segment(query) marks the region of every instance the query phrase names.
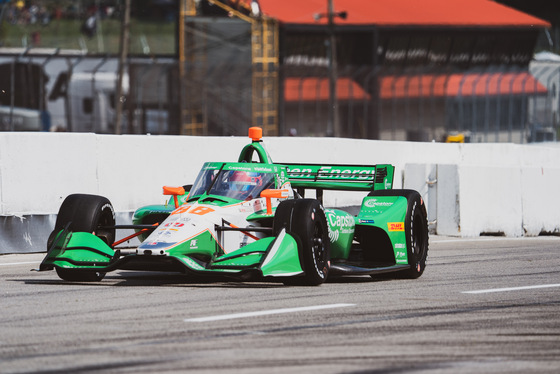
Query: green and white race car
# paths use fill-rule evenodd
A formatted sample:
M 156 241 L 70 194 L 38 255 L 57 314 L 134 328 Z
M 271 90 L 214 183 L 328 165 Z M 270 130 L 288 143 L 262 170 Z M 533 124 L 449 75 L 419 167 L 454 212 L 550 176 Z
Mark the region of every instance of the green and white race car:
M 422 198 L 417 191 L 392 189 L 394 172 L 393 165 L 334 165 L 273 163 L 261 140 L 262 130 L 254 126 L 248 131 L 252 142 L 243 148 L 237 162 L 209 162 L 204 164 L 194 184 L 181 187 L 163 187 L 164 194 L 171 196 L 168 204 L 143 207 L 134 212 L 132 225 L 116 225 L 114 210 L 109 200 L 102 196 L 75 194 L 67 197 L 60 208 L 54 229 L 48 240 L 48 252 L 40 266 L 39 271 L 55 269 L 62 279 L 70 281 L 100 281 L 107 272 L 115 270 L 172 271 L 194 276 L 220 275 L 243 280 L 276 280 L 291 285 L 321 285 L 328 277 L 346 275 L 369 275 L 373 277 L 393 272 L 396 277 L 418 278 L 425 269 L 428 250 L 428 234 L 426 209 Z M 356 216 L 340 209 L 324 209 L 322 199 L 324 190 L 365 192 L 359 212 Z M 120 229 L 134 229 L 136 233 L 116 241 L 116 232 Z M 125 245 L 136 235 L 142 243 L 132 248 Z M 314 190 L 314 198 L 304 198 L 307 190 Z

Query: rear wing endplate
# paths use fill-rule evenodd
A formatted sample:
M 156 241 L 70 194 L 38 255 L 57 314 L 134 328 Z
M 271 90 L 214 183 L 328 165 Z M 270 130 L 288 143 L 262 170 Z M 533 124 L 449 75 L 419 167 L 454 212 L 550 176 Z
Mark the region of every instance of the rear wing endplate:
M 365 166 L 366 165 L 304 164 L 284 164 L 286 168 L 292 187 L 297 188 L 336 190 L 365 191 L 392 189 L 394 174 L 394 166 L 389 164 L 384 164 Z

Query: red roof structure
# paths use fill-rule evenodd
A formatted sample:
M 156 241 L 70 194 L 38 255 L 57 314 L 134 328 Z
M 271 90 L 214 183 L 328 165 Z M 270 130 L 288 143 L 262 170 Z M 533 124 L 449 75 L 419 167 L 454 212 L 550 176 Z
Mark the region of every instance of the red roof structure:
M 456 74 L 444 75 L 387 76 L 383 77 L 380 84 L 380 98 L 385 99 L 414 98 L 422 97 L 465 96 L 463 97 L 476 96 L 516 95 L 523 94 L 537 95 L 547 93 L 547 89 L 528 72 L 510 73 Z
M 543 20 L 489 0 L 333 0 L 335 12 L 347 12 L 346 20 L 339 17 L 334 21 L 338 25 L 364 25 L 397 26 L 409 25 L 418 26 L 484 27 L 502 27 L 506 26 L 521 27 L 550 27 L 549 23 Z M 327 23 L 327 18 L 323 16 L 317 22 L 314 18 L 315 14 L 327 14 L 327 0 L 259 0 L 260 8 L 262 13 L 285 24 L 323 25 Z M 243 0 L 249 4 L 251 0 Z
M 310 77 L 304 78 L 295 78 L 286 78 L 284 84 L 284 96 L 286 102 L 313 101 L 326 101 L 329 97 L 329 80 L 325 78 Z M 342 101 L 347 100 L 358 100 L 369 99 L 370 95 L 366 92 L 355 82 L 349 78 L 338 78 L 336 86 L 337 98 Z

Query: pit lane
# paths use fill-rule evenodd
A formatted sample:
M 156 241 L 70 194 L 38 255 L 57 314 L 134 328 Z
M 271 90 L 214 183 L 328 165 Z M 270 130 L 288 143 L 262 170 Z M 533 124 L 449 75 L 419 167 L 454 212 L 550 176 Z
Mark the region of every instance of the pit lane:
M 115 373 L 189 372 L 198 373 L 275 373 L 298 372 L 343 373 L 481 373 L 554 373 L 560 365 L 560 237 L 518 238 L 514 239 L 490 237 L 467 239 L 432 237 L 430 243 L 429 262 L 425 274 L 417 280 L 373 280 L 367 276 L 335 279 L 319 287 L 288 287 L 274 283 L 225 282 L 220 279 L 191 279 L 175 274 L 122 271 L 110 273 L 98 284 L 61 282 L 54 272 L 31 272 L 41 261 L 43 254 L 7 255 L 0 258 L 0 373 L 108 372 Z

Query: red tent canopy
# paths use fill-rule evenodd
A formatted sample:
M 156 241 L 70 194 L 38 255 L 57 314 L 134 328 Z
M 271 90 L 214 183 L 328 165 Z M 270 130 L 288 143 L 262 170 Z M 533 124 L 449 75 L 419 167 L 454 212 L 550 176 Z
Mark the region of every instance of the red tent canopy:
M 285 101 L 289 102 L 308 101 L 326 101 L 329 97 L 329 82 L 328 78 L 310 77 L 304 78 L 285 78 L 284 93 Z M 349 78 L 339 78 L 336 84 L 337 100 L 358 100 L 369 99 L 370 95 L 366 92 L 354 81 Z
M 550 27 L 548 22 L 489 0 L 333 0 L 335 13 L 344 11 L 348 14 L 346 19 L 337 17 L 335 21 L 337 25 L 371 25 L 392 26 L 401 25 L 433 26 L 437 25 L 441 26 L 502 27 L 506 26 L 525 27 Z M 259 0 L 261 12 L 286 24 L 326 24 L 327 0 Z M 319 21 L 315 21 L 314 15 L 323 14 Z M 240 0 L 249 5 L 252 0 Z
M 535 95 L 547 93 L 547 89 L 528 72 L 522 72 L 510 73 L 456 74 L 444 75 L 387 76 L 381 79 L 380 88 L 380 97 L 383 99 L 428 97 L 433 96 L 437 97 L 448 96 L 483 96 L 527 94 Z

